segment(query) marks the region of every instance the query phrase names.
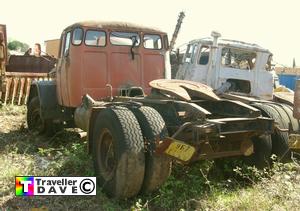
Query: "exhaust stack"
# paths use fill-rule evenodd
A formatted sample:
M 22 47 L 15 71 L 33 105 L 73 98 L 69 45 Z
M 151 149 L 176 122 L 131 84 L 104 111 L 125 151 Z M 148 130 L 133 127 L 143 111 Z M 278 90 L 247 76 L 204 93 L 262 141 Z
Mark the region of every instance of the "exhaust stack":
M 221 33 L 220 33 L 216 31 L 212 31 L 211 34 L 211 35 L 213 38 L 213 47 L 217 47 L 218 43 L 218 38 L 221 37 Z

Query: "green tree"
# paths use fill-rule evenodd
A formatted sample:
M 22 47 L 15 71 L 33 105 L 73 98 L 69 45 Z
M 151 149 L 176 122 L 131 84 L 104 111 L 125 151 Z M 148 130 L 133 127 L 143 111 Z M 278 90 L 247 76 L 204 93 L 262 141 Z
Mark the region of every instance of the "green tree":
M 21 42 L 17 40 L 12 40 L 14 41 L 10 41 L 8 44 L 8 49 L 11 50 L 20 50 L 21 52 L 25 52 L 29 47 L 29 45 L 25 43 Z

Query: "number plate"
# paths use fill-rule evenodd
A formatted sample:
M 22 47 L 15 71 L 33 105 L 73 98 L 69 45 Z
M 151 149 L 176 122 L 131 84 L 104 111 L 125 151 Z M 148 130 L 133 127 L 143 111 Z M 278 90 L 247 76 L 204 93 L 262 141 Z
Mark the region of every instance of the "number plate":
M 194 147 L 179 141 L 175 140 L 176 139 L 171 139 L 172 142 L 165 151 L 165 153 L 185 162 L 191 159 L 196 150 L 195 149 Z

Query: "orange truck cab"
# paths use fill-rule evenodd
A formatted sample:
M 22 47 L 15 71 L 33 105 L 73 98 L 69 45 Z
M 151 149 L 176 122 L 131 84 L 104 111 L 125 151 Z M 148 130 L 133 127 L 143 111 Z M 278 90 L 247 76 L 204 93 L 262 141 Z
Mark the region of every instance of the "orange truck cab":
M 62 33 L 60 41 L 59 57 L 56 66 L 50 74 L 53 79 L 49 81 L 37 81 L 31 85 L 28 103 L 37 95 L 39 99 L 40 111 L 41 118 L 45 120 L 73 122 L 73 115 L 76 108 L 81 104 L 83 96 L 87 94 L 94 99 L 99 100 L 111 96 L 133 96 L 149 94 L 150 90 L 149 82 L 155 79 L 169 77 L 170 73 L 170 66 L 168 49 L 169 49 L 167 34 L 155 28 L 151 28 L 129 23 L 117 22 L 99 22 L 92 21 L 88 22 L 81 22 L 73 24 L 67 27 Z
M 127 23 L 89 22 L 80 22 L 67 27 L 63 32 L 61 36 L 61 40 L 58 63 L 56 69 L 56 79 L 58 104 L 67 107 L 79 107 L 83 95 L 88 94 L 93 98 L 98 100 L 111 95 L 115 96 L 134 95 L 143 95 L 144 92 L 149 93 L 150 89 L 149 82 L 155 79 L 164 78 L 166 73 L 170 68 L 165 66 L 170 63 L 167 61 L 166 52 L 168 49 L 168 41 L 167 34 L 159 30 Z M 111 91 L 109 87 L 113 87 Z

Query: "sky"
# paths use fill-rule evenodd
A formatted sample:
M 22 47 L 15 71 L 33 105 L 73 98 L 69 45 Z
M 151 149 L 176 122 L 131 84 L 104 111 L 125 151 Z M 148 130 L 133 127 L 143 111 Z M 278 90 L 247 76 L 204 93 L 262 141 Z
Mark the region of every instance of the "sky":
M 274 62 L 287 66 L 291 66 L 294 58 L 297 66 L 300 66 L 300 0 L 294 0 L 195 0 L 101 0 L 50 0 L 0 0 L 1 4 L 0 24 L 6 24 L 7 28 L 7 34 L 9 38 L 25 42 L 32 46 L 36 42 L 42 43 L 46 40 L 59 38 L 62 31 L 67 26 L 79 21 L 86 20 L 125 21 L 156 27 L 168 33 L 170 40 L 175 27 L 178 15 L 180 11 L 184 11 L 186 15 L 176 42 L 176 47 L 193 39 L 210 36 L 212 29 L 221 33 L 223 38 L 239 40 L 257 44 L 270 50 L 274 55 Z

